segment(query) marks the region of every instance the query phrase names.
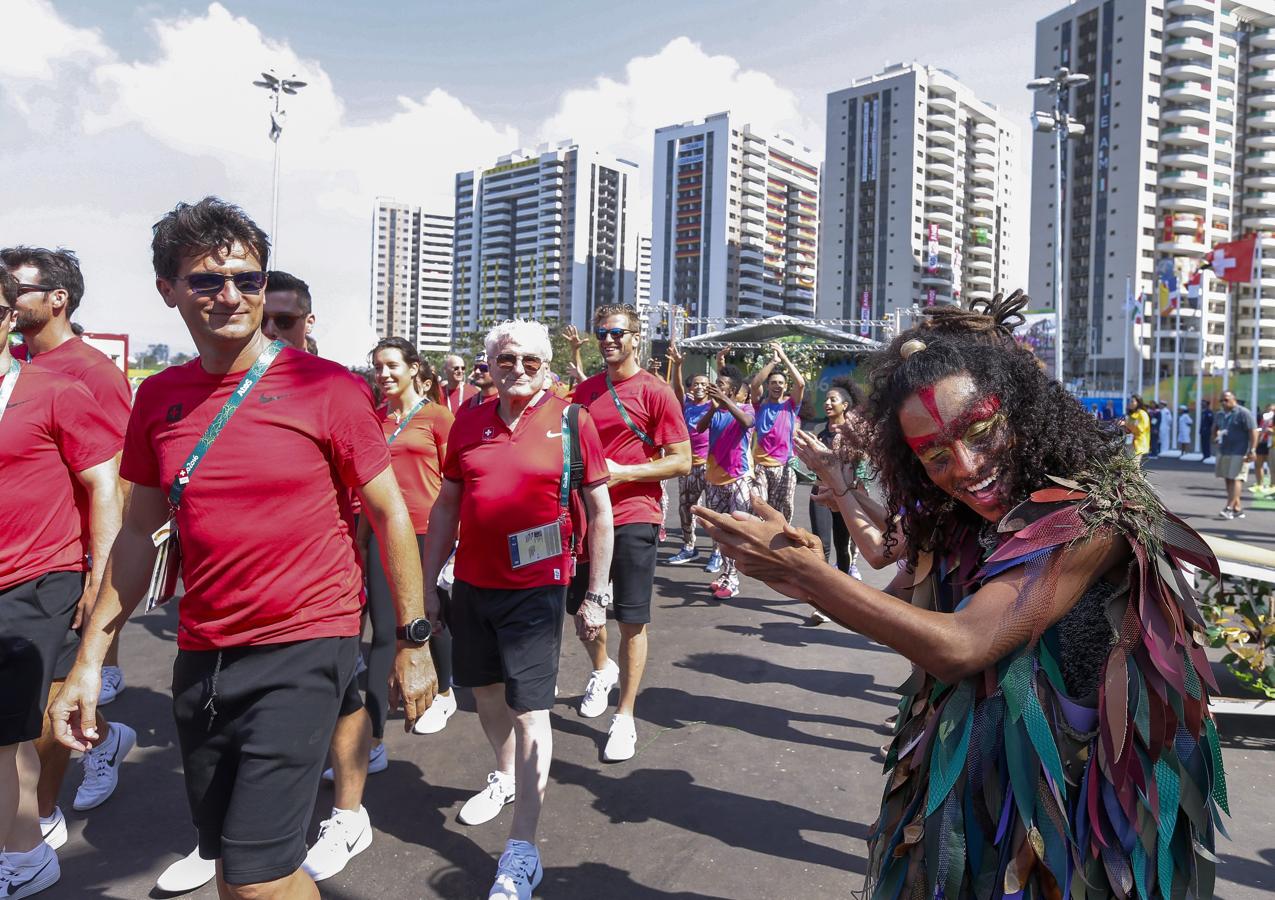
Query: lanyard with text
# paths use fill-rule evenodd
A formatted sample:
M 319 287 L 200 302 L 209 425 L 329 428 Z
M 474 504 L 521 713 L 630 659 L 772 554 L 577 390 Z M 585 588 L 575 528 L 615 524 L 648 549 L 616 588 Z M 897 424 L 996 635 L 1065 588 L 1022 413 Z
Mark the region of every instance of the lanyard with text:
M 11 358 L 11 362 L 8 370 L 0 384 L 0 418 L 2 418 L 6 409 L 20 374 L 21 365 L 16 358 Z
M 623 405 L 612 382 L 609 372 L 606 373 L 606 382 L 614 403 L 623 421 L 633 434 L 638 437 L 641 441 L 649 446 L 655 447 L 655 441 L 636 425 Z
M 562 437 L 563 468 L 560 485 L 560 508 L 564 513 L 569 507 L 571 484 L 571 476 L 572 436 L 568 417 L 570 406 L 563 410 L 560 432 Z
M 428 398 L 422 398 L 404 417 L 399 423 L 394 432 L 387 438 L 387 444 L 392 444 L 406 427 L 410 421 L 428 401 Z
M 170 488 L 169 499 L 172 509 L 178 509 L 185 486 L 217 437 L 246 397 L 285 346 L 282 341 L 277 340 L 270 343 L 249 369 L 217 415 L 209 425 L 193 450 L 179 471 Z

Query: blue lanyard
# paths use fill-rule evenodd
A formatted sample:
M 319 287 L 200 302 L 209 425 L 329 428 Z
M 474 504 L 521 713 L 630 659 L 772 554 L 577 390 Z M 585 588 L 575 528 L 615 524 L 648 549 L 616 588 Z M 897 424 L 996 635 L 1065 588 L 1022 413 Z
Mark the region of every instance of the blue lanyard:
M 568 413 L 570 408 L 568 405 L 563 411 L 560 430 L 561 436 L 563 464 L 560 485 L 560 508 L 564 510 L 568 509 L 571 486 L 571 459 L 572 437 L 570 431 Z
M 400 422 L 393 433 L 387 438 L 387 445 L 393 443 L 410 421 L 424 405 L 428 402 L 428 398 L 422 398 L 408 413 Z
M 608 371 L 606 375 L 606 383 L 616 408 L 625 424 L 630 430 L 635 435 L 644 443 L 650 446 L 655 446 L 654 440 L 638 427 L 633 421 L 619 398 Z
M 11 357 L 11 362 L 8 371 L 0 384 L 0 418 L 2 418 L 16 385 L 21 369 L 21 365 L 15 357 Z

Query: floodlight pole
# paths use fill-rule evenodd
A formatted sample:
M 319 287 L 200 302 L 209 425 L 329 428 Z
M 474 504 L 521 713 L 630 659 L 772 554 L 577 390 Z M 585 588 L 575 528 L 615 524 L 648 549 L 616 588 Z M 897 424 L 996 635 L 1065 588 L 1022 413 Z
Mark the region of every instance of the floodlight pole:
M 262 73 L 262 80 L 253 81 L 254 85 L 269 91 L 272 103 L 270 138 L 274 146 L 273 151 L 270 237 L 274 267 L 278 269 L 279 259 L 279 230 L 278 213 L 280 178 L 280 144 L 286 112 L 282 105 L 282 95 L 286 93 L 295 95 L 306 83 L 298 80 L 293 76 L 288 79 L 280 79 L 272 70 L 267 73 Z

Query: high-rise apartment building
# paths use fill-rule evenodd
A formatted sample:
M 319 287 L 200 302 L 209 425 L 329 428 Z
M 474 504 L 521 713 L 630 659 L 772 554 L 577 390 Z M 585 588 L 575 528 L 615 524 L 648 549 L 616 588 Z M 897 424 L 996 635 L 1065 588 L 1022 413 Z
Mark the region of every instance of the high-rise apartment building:
M 454 316 L 456 332 L 476 330 L 488 323 L 515 316 L 587 327 L 596 306 L 629 301 L 637 263 L 637 236 L 630 219 L 630 206 L 638 196 L 636 163 L 607 157 L 569 141 L 504 155 L 490 167 L 456 174 L 456 223 L 454 250 Z
M 819 172 L 814 152 L 788 138 L 755 133 L 749 125 L 732 122 L 730 113 L 720 113 L 699 121 L 656 129 L 653 171 L 652 301 L 672 303 L 698 317 L 800 315 L 813 314 L 816 267 Z
M 1172 266 L 1184 282 L 1215 243 L 1275 229 L 1275 27 L 1275 3 L 1261 0 L 1239 3 L 1211 0 L 1076 0 L 1036 25 L 1036 75 L 1050 75 L 1059 64 L 1092 77 L 1089 85 L 1069 91 L 1068 112 L 1085 124 L 1085 134 L 1068 142 L 1063 168 L 1064 354 L 1068 379 L 1097 370 L 1099 384 L 1126 392 L 1136 385 L 1120 385 L 1125 353 L 1126 279 L 1134 294 L 1154 295 L 1158 268 Z M 1031 293 L 1042 301 L 1053 297 L 1054 207 L 1057 185 L 1052 134 L 1036 134 L 1033 147 Z M 1205 372 L 1222 365 L 1227 293 L 1218 279 L 1204 278 Z M 1253 348 L 1254 290 L 1245 286 L 1231 293 L 1230 357 L 1246 367 Z M 1131 380 L 1140 356 L 1148 376 L 1154 378 L 1155 338 L 1161 341 L 1161 372 L 1171 372 L 1175 345 L 1174 319 L 1168 316 L 1158 331 L 1148 322 L 1130 350 Z M 1182 309 L 1181 372 L 1196 372 L 1200 308 Z M 1267 261 L 1261 290 L 1275 301 L 1275 238 L 1262 238 Z M 1261 341 L 1263 361 L 1275 362 L 1275 331 Z
M 644 235 L 639 235 L 636 274 L 634 282 L 634 291 L 633 304 L 644 318 L 651 303 L 651 237 Z
M 898 63 L 828 95 L 826 145 L 820 216 L 819 314 L 825 318 L 878 319 L 897 309 L 990 297 L 997 291 L 1020 287 L 1026 260 L 1025 222 L 1018 221 L 1020 165 L 1019 128 L 992 105 L 979 99 L 950 72 L 929 66 Z
M 451 216 L 424 213 L 420 208 L 378 197 L 374 214 L 372 281 L 370 321 L 379 337 L 398 336 L 411 340 L 421 351 L 447 351 L 451 342 L 452 248 L 453 220 Z

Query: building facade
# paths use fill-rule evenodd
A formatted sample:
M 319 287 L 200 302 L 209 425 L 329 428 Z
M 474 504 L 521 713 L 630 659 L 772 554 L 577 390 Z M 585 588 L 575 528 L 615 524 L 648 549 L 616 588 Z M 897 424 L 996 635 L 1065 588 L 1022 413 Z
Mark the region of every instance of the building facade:
M 879 319 L 898 309 L 981 298 L 1022 286 L 1027 248 L 1020 219 L 1020 129 L 992 105 L 980 100 L 951 73 L 929 66 L 898 63 L 828 95 L 826 149 L 820 211 L 819 315 L 826 318 Z
M 371 306 L 369 320 L 379 337 L 400 336 L 412 341 L 422 352 L 445 351 L 450 347 L 452 325 L 451 320 L 453 220 L 451 216 L 432 214 L 388 198 L 377 198 L 374 214 Z
M 1180 373 L 1193 375 L 1199 366 L 1202 319 L 1204 372 L 1218 372 L 1227 356 L 1247 370 L 1254 343 L 1255 287 L 1243 286 L 1228 292 L 1220 280 L 1203 276 L 1201 300 L 1183 298 L 1181 313 L 1160 317 L 1150 302 L 1145 324 L 1126 341 L 1127 293 L 1155 298 L 1162 274 L 1186 283 L 1213 245 L 1259 231 L 1264 250 L 1262 310 L 1275 310 L 1275 147 L 1275 3 L 1172 0 L 1142 3 L 1129 0 L 1077 0 L 1036 25 L 1036 74 L 1049 76 L 1059 64 L 1090 76 L 1090 84 L 1068 92 L 1067 110 L 1085 126 L 1085 134 L 1068 142 L 1062 170 L 1064 359 L 1068 379 L 1083 375 L 1122 393 L 1134 389 L 1139 364 L 1147 380 L 1170 376 L 1178 349 Z M 1036 134 L 1033 145 L 1031 292 L 1041 299 L 1054 296 L 1053 221 L 1057 181 L 1052 134 Z M 1259 343 L 1263 362 L 1275 362 L 1275 327 Z M 1126 353 L 1129 359 L 1130 384 L 1122 384 Z
M 733 122 L 729 113 L 719 113 L 704 120 L 656 129 L 654 147 L 651 272 L 651 302 L 670 303 L 687 310 L 691 317 L 766 317 L 782 314 L 809 316 L 813 314 L 816 269 L 819 168 L 814 152 L 786 137 L 758 135 L 749 125 Z
M 637 263 L 637 236 L 629 213 L 638 193 L 636 164 L 600 154 L 569 141 L 504 155 L 490 167 L 459 173 L 455 180 L 456 224 L 454 250 L 453 312 L 455 333 L 472 332 L 500 320 L 516 316 L 586 327 L 598 305 L 631 301 Z

